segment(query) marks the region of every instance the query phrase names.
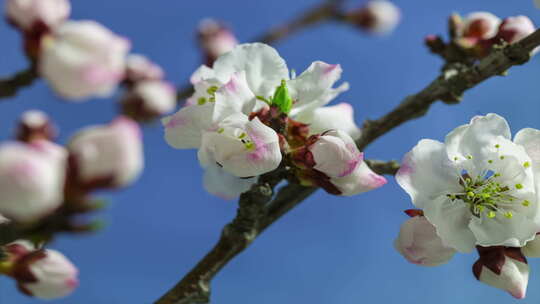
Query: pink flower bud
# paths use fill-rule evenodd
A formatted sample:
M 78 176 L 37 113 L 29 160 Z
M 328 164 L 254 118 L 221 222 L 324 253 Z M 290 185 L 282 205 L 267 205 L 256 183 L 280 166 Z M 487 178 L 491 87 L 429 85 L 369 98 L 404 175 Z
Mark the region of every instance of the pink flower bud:
M 6 0 L 6 12 L 8 20 L 14 25 L 25 32 L 42 32 L 47 31 L 63 23 L 69 17 L 71 9 L 70 1 L 66 0 Z
M 66 166 L 66 153 L 63 148 L 52 143 L 44 141 L 40 141 L 30 144 L 9 142 L 0 146 L 0 213 L 10 219 L 23 222 L 34 221 L 52 212 L 62 203 Z
M 43 40 L 39 61 L 39 72 L 48 82 L 58 94 L 65 98 L 79 100 L 95 96 L 102 97 L 108 96 L 113 93 L 119 82 L 123 79 L 125 70 L 125 58 L 131 44 L 124 38 L 119 37 L 103 26 L 93 21 L 68 21 L 56 29 L 53 36 Z
M 17 261 L 14 268 L 13 276 L 17 281 L 19 289 L 26 294 L 41 299 L 55 299 L 64 297 L 72 293 L 79 283 L 78 278 L 78 269 L 63 255 L 59 251 L 42 249 L 29 253 Z
M 486 39 L 491 39 L 497 34 L 501 20 L 496 16 L 491 13 L 487 12 L 475 12 L 470 14 L 464 19 L 463 32 L 461 36 L 469 38 Z
M 199 45 L 203 52 L 206 59 L 206 64 L 211 66 L 214 61 L 221 55 L 232 50 L 238 43 L 237 39 L 231 31 L 221 23 L 213 19 L 203 19 L 200 23 L 198 29 L 198 37 Z
M 150 120 L 170 112 L 176 107 L 176 91 L 170 83 L 162 81 L 142 81 L 135 84 L 135 85 L 126 95 L 121 102 L 122 102 L 123 113 L 137 120 Z
M 518 16 L 514 17 L 510 17 L 505 19 L 500 26 L 497 38 L 502 39 L 509 43 L 514 43 L 519 41 L 531 34 L 536 30 L 535 26 L 529 18 L 525 16 Z
M 424 266 L 437 266 L 448 262 L 453 256 L 456 251 L 452 248 L 445 246 L 439 236 L 437 235 L 435 227 L 423 216 L 414 216 L 402 224 L 398 238 L 394 241 L 394 246 L 398 252 L 402 254 L 409 262 Z
M 376 34 L 386 34 L 392 32 L 396 27 L 400 21 L 401 15 L 399 8 L 389 1 L 385 0 L 370 0 L 360 9 L 351 13 L 347 16 L 350 21 L 366 31 Z
M 22 113 L 16 132 L 16 138 L 21 141 L 28 142 L 35 140 L 51 140 L 55 138 L 57 134 L 57 130 L 49 118 L 44 112 L 37 110 L 30 110 Z
M 357 148 L 351 137 L 343 131 L 337 130 L 332 130 L 324 133 L 318 138 L 316 142 L 309 147 L 315 164 L 313 168 L 331 177 L 345 177 L 355 171 L 358 166 L 363 160 L 363 154 Z
M 140 174 L 143 168 L 143 149 L 140 129 L 137 123 L 125 117 L 121 117 L 114 120 L 110 125 L 91 127 L 84 129 L 75 135 L 69 144 L 68 147 L 72 161 L 70 170 L 79 186 L 90 188 L 99 187 L 119 187 L 126 186 L 135 180 Z
M 146 57 L 142 55 L 136 54 L 131 54 L 127 57 L 126 64 L 126 78 L 129 82 L 134 83 L 141 81 L 150 80 L 161 80 L 164 76 L 164 72 L 162 68 L 158 65 L 151 61 Z
M 477 262 L 473 265 L 473 272 L 476 278 L 480 281 L 491 286 L 507 291 L 514 297 L 518 299 L 524 299 L 528 283 L 529 269 L 526 259 L 518 248 L 498 246 L 490 247 L 485 247 L 477 246 L 480 257 Z

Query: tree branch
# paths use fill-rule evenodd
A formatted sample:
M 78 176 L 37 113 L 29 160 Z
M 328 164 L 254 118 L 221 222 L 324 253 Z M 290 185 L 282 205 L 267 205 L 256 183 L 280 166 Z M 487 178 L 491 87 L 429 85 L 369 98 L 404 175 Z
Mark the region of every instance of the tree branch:
M 403 123 L 425 115 L 434 102 L 441 100 L 451 103 L 458 101 L 464 92 L 491 77 L 503 74 L 510 67 L 523 64 L 529 60 L 531 51 L 540 45 L 540 30 L 538 30 L 518 43 L 501 47 L 475 65 L 470 67 L 464 66 L 449 67 L 435 80 L 419 93 L 407 97 L 393 110 L 379 119 L 366 122 L 363 131 L 362 136 L 357 143 L 358 147 L 362 150 L 375 140 Z M 257 220 L 250 220 L 248 239 L 240 233 L 240 237 L 230 238 L 224 236 L 234 223 L 242 220 L 244 216 L 241 210 L 247 206 L 255 205 L 260 207 L 264 203 L 270 200 L 269 196 L 259 194 L 257 187 L 241 195 L 238 215 L 232 223 L 225 227 L 224 232 L 218 243 L 202 261 L 162 298 L 155 303 L 160 304 L 176 304 L 209 303 L 210 288 L 209 283 L 213 276 L 220 270 L 235 256 L 246 248 L 258 235 L 318 189 L 290 183 L 280 189 L 274 200 L 267 205 L 261 213 L 257 212 Z M 400 167 L 396 161 L 386 162 L 370 160 L 366 161 L 376 173 L 383 174 L 395 174 Z M 190 298 L 190 294 L 205 294 L 200 298 Z
M 16 95 L 19 90 L 32 84 L 38 77 L 38 75 L 34 66 L 31 67 L 19 72 L 12 76 L 7 78 L 0 79 L 0 99 L 5 98 L 12 97 Z

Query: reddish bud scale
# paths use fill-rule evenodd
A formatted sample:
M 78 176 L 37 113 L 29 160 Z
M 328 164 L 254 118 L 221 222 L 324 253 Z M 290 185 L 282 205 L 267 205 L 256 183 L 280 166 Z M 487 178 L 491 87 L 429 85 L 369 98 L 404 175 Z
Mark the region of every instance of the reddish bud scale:
M 512 247 L 496 246 L 488 247 L 476 246 L 477 250 L 479 254 L 479 259 L 475 263 L 472 268 L 474 275 L 478 281 L 480 277 L 483 266 L 487 268 L 499 276 L 505 263 L 506 257 L 508 257 L 523 263 L 527 264 L 527 260 L 519 248 Z
M 423 210 L 419 209 L 408 209 L 404 211 L 404 213 L 411 217 L 420 216 L 424 216 L 424 214 Z

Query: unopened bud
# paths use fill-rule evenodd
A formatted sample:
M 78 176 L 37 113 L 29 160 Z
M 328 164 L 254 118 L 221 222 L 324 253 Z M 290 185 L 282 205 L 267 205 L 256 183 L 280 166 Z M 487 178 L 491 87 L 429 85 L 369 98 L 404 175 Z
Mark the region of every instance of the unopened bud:
M 176 91 L 172 85 L 163 81 L 142 81 L 135 84 L 126 94 L 121 101 L 123 112 L 126 115 L 138 121 L 147 121 L 157 118 L 174 110 L 176 103 Z
M 203 52 L 206 59 L 206 64 L 211 66 L 216 59 L 221 55 L 232 50 L 238 43 L 238 42 L 232 31 L 225 26 L 220 22 L 213 19 L 203 19 L 200 23 L 198 29 L 198 37 L 199 45 Z
M 510 17 L 505 19 L 500 26 L 499 31 L 496 38 L 501 39 L 509 43 L 514 43 L 519 41 L 531 34 L 536 30 L 535 26 L 531 20 L 526 16 L 517 16 L 515 17 Z
M 130 54 L 126 60 L 126 81 L 132 84 L 142 81 L 155 80 L 161 80 L 164 76 L 164 72 L 162 68 L 158 65 L 151 61 L 146 57 L 142 55 L 136 54 Z
M 57 131 L 55 127 L 49 118 L 44 112 L 37 110 L 30 110 L 22 113 L 16 132 L 16 138 L 21 141 L 26 142 L 30 142 L 36 140 L 52 140 L 57 136 Z
M 19 289 L 26 294 L 41 299 L 55 299 L 64 297 L 70 294 L 79 285 L 78 276 L 78 269 L 62 254 L 55 250 L 51 250 L 41 249 L 30 253 L 19 259 L 14 266 L 13 276 L 17 281 Z
M 70 16 L 71 6 L 69 0 L 6 0 L 6 14 L 10 23 L 27 33 L 31 33 L 33 34 L 46 32 L 63 23 Z
M 491 13 L 487 12 L 475 12 L 468 15 L 464 20 L 463 31 L 461 35 L 462 37 L 471 38 L 481 39 L 485 40 L 493 38 L 497 34 L 501 21 L 498 17 Z
M 75 135 L 68 145 L 71 160 L 70 167 L 70 174 L 74 175 L 77 186 L 85 188 L 118 187 L 126 186 L 135 180 L 140 174 L 143 168 L 143 151 L 141 135 L 141 130 L 137 123 L 130 119 L 125 117 L 119 117 L 110 124 L 102 126 L 95 126 L 84 129 Z
M 349 21 L 362 29 L 375 34 L 386 34 L 392 32 L 399 23 L 401 16 L 399 8 L 389 1 L 385 0 L 370 0 L 361 8 L 348 14 L 346 17 Z

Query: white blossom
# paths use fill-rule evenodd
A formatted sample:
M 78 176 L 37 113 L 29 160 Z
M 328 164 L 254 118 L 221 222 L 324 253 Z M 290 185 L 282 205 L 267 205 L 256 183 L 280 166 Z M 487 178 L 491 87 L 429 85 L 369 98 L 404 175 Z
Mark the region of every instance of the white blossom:
M 423 210 L 426 217 L 436 228 L 438 234 L 446 245 L 450 246 L 461 252 L 469 252 L 477 245 L 522 247 L 535 236 L 540 227 L 538 205 L 538 179 L 532 171 L 539 165 L 538 154 L 540 139 L 537 131 L 523 130 L 518 133 L 512 143 L 510 136 L 510 130 L 506 121 L 495 113 L 474 117 L 469 124 L 463 125 L 448 134 L 444 143 L 426 139 L 420 141 L 416 147 L 405 156 L 396 178 L 401 187 L 409 194 L 414 204 Z
M 330 177 L 338 178 L 347 176 L 353 173 L 358 167 L 363 160 L 363 154 L 357 148 L 355 143 L 349 135 L 343 131 L 337 130 L 332 130 L 324 133 L 318 138 L 316 142 L 309 147 L 310 152 L 312 153 L 315 164 L 313 168 L 324 173 Z
M 398 237 L 393 244 L 396 250 L 404 256 L 410 263 L 426 266 L 438 266 L 446 263 L 452 258 L 456 251 L 452 248 L 445 246 L 440 238 L 437 234 L 434 226 L 423 216 L 414 216 L 402 224 Z
M 204 167 L 217 162 L 226 172 L 239 177 L 248 177 L 257 176 L 276 169 L 279 165 L 282 159 L 278 137 L 275 131 L 265 125 L 257 118 L 249 121 L 247 116 L 240 113 L 232 115 L 225 119 L 218 125 L 218 130 L 206 132 L 203 135 L 201 147 L 198 154 L 201 163 Z
M 50 213 L 60 206 L 63 201 L 63 197 L 67 154 L 62 147 L 46 141 L 37 141 L 30 144 L 8 142 L 0 145 L 0 213 L 10 219 L 23 222 L 34 221 Z
M 44 299 L 55 299 L 64 297 L 72 293 L 79 283 L 78 278 L 78 269 L 61 253 L 55 250 L 51 250 L 46 249 L 32 252 L 17 261 L 15 268 L 15 277 L 18 281 L 19 288 L 26 293 L 37 298 Z M 31 279 L 27 278 L 31 275 Z
M 39 66 L 40 73 L 49 83 L 57 93 L 63 97 L 73 100 L 79 100 L 96 96 L 101 97 L 110 96 L 124 76 L 126 55 L 130 47 L 130 43 L 125 38 L 119 37 L 103 26 L 93 21 L 69 21 L 60 26 L 54 31 L 53 35 L 44 41 L 40 55 Z
M 63 23 L 69 17 L 71 10 L 71 3 L 67 0 L 6 0 L 6 14 L 8 19 L 14 24 L 23 30 L 29 32 L 33 31 L 37 27 L 44 25 L 50 29 L 53 29 Z
M 120 187 L 125 186 L 133 182 L 141 173 L 144 165 L 142 139 L 141 131 L 137 123 L 125 117 L 119 117 L 108 125 L 89 127 L 80 131 L 73 137 L 68 146 L 68 150 L 74 159 L 79 181 L 84 184 L 89 183 L 93 183 L 100 180 L 110 180 L 111 184 L 107 186 L 116 187 Z

